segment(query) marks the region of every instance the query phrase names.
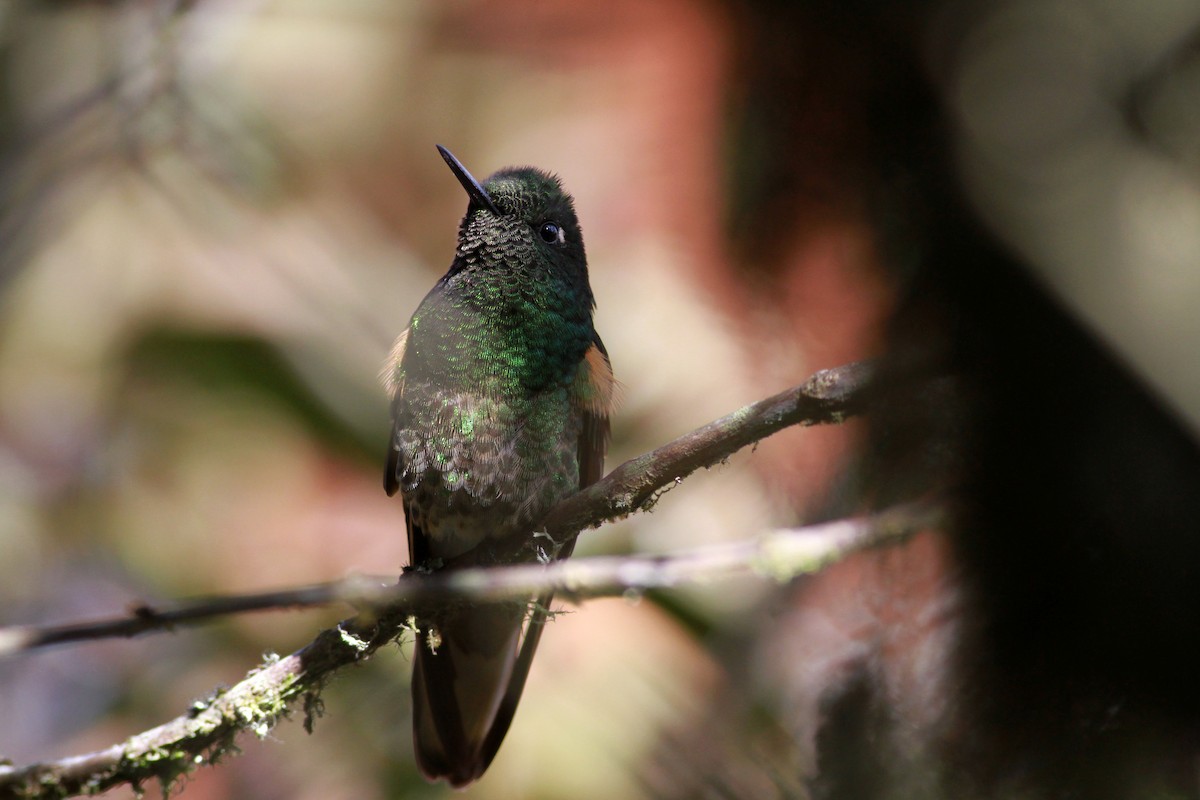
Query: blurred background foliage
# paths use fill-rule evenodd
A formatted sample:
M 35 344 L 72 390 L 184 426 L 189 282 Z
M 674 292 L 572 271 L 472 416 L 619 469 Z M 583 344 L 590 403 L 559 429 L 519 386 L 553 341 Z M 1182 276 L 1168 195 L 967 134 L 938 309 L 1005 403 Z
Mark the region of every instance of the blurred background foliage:
M 1193 426 L 1199 421 L 1200 180 L 1196 1 L 1171 0 L 1150 6 L 1098 0 L 891 3 L 767 0 L 558 1 L 282 0 L 11 2 L 0 5 L 0 616 L 5 623 L 53 622 L 111 613 L 139 601 L 267 588 L 399 569 L 406 559 L 402 511 L 380 488 L 388 411 L 376 378 L 392 339 L 449 262 L 465 198 L 432 147 L 444 143 L 479 177 L 508 164 L 531 164 L 557 172 L 578 201 L 598 303 L 597 322 L 624 388 L 609 467 L 823 368 L 880 353 L 885 318 L 939 230 L 930 188 L 953 164 L 970 208 Z M 794 591 L 756 584 L 695 588 L 669 598 L 591 602 L 558 619 L 543 643 L 519 715 L 494 765 L 471 794 L 497 797 L 802 796 L 800 776 L 813 774 L 822 685 L 868 651 L 891 666 L 887 696 L 913 731 L 933 724 L 945 701 L 936 679 L 947 657 L 944 549 L 921 536 L 908 547 L 850 560 Z M 175 715 L 217 686 L 234 682 L 267 651 L 291 652 L 345 610 L 246 617 L 195 631 L 54 650 L 0 663 L 0 754 L 19 763 L 104 746 Z M 188 779 L 187 798 L 363 798 L 444 796 L 417 776 L 410 757 L 407 655 L 395 648 L 329 686 L 314 735 L 283 723 L 263 741 L 243 738 L 244 755 Z M 577 553 L 679 550 L 853 508 L 855 424 L 784 433 L 673 490 L 653 513 L 583 535 Z

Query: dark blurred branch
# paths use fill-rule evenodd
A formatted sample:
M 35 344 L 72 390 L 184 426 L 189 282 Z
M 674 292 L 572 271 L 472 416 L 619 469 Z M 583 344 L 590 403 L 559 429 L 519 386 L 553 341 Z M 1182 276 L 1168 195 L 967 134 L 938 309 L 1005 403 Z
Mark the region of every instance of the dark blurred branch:
M 401 635 L 427 608 L 450 599 L 486 599 L 539 594 L 551 589 L 575 599 L 676 586 L 746 574 L 764 574 L 780 580 L 815 571 L 850 553 L 937 524 L 941 513 L 936 506 L 908 504 L 868 517 L 770 533 L 752 540 L 664 556 L 614 557 L 425 573 L 408 571 L 398 583 L 386 585 L 375 579 L 357 578 L 293 590 L 201 600 L 161 611 L 142 606 L 126 618 L 74 625 L 0 629 L 0 652 L 11 652 L 52 643 L 110 636 L 127 636 L 239 612 L 348 602 L 362 609 L 359 615 L 321 633 L 311 644 L 284 658 L 269 660 L 233 687 L 195 704 L 178 718 L 99 752 L 21 767 L 0 765 L 0 798 L 58 798 L 95 793 L 126 783 L 136 786 L 156 778 L 166 787 L 182 774 L 229 751 L 238 732 L 249 730 L 262 737 L 299 697 L 306 698 L 306 727 L 310 727 L 320 688 L 336 670 L 362 660 Z M 617 468 L 610 475 L 557 506 L 546 519 L 545 530 L 559 542 L 575 537 L 580 531 L 652 506 L 659 492 L 699 468 L 715 465 L 741 448 L 790 425 L 835 422 L 861 410 L 870 370 L 862 364 L 817 373 L 804 385 L 746 407 Z
M 390 579 L 355 576 L 343 580 L 290 589 L 178 601 L 171 608 L 156 608 L 144 603 L 133 607 L 128 615 L 93 621 L 41 626 L 15 626 L 0 628 L 0 657 L 22 651 L 59 644 L 117 637 L 129 638 L 148 632 L 173 630 L 176 626 L 202 622 L 229 615 L 259 611 L 308 608 L 328 605 L 339 601 L 359 605 L 384 602 L 378 599 L 383 591 L 382 584 Z

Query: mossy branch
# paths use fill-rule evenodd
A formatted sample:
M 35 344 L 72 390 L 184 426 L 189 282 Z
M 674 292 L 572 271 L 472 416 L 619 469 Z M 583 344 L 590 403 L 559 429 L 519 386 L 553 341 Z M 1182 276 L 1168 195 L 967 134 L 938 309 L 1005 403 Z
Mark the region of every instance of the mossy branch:
M 201 765 L 213 762 L 232 747 L 236 735 L 245 730 L 264 737 L 275 723 L 284 716 L 299 697 L 314 696 L 328 676 L 340 668 L 369 657 L 379 647 L 396 638 L 404 623 L 398 611 L 370 618 L 366 614 L 322 632 L 312 643 L 284 658 L 270 658 L 234 686 L 193 704 L 186 712 L 164 724 L 138 734 L 121 743 L 93 753 L 22 767 L 0 766 L 0 798 L 61 798 L 99 793 L 124 783 L 138 787 L 152 779 L 158 779 L 166 790 L 178 777 Z

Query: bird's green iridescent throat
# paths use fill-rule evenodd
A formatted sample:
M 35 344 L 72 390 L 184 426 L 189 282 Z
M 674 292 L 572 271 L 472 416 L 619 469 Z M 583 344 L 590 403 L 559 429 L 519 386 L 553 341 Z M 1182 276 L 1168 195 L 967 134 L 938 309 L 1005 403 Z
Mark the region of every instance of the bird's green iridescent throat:
M 515 286 L 482 279 L 469 267 L 451 276 L 418 310 L 411 322 L 405 370 L 424 377 L 435 378 L 443 385 L 474 388 L 490 396 L 514 400 L 553 387 L 568 386 L 573 382 L 576 370 L 594 335 L 590 314 L 578 311 L 578 302 L 568 298 L 572 288 L 545 281 L 531 281 Z

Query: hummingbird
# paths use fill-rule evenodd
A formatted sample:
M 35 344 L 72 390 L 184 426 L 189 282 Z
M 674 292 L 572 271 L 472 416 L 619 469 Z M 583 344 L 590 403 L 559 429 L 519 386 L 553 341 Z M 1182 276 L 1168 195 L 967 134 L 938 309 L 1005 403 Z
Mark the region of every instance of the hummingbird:
M 392 350 L 382 377 L 391 398 L 392 433 L 383 482 L 388 495 L 400 494 L 405 512 L 410 568 L 433 570 L 562 559 L 570 556 L 575 540 L 557 545 L 535 535 L 538 522 L 559 501 L 601 478 L 616 385 L 607 352 L 593 325 L 594 298 L 589 281 L 583 241 L 573 202 L 557 177 L 532 167 L 504 168 L 480 184 L 445 147 L 437 149 L 469 197 L 450 268 L 422 300 Z M 462 787 L 479 778 L 491 763 L 513 719 L 553 596 L 546 594 L 514 601 L 453 605 L 417 622 L 412 682 L 413 734 L 417 765 L 427 778 Z

